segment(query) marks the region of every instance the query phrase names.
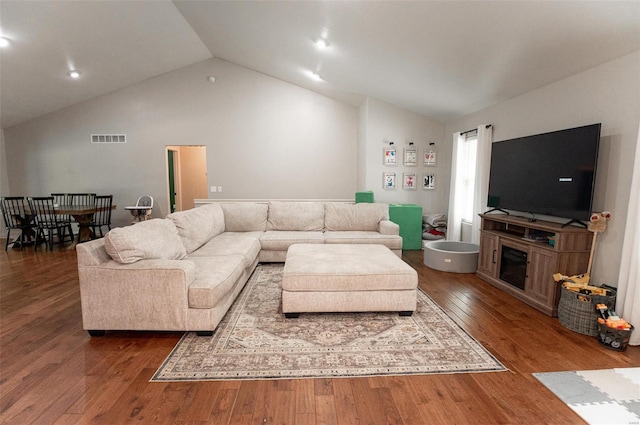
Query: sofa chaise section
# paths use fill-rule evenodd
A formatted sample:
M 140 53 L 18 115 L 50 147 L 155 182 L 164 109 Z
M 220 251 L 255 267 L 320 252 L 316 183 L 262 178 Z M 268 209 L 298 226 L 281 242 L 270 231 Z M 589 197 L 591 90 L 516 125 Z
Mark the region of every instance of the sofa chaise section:
M 225 223 L 220 205 L 208 205 L 203 207 L 169 215 L 166 219 L 155 219 L 127 227 L 114 229 L 104 238 L 77 245 L 78 263 L 84 329 L 96 336 L 107 330 L 172 330 L 195 331 L 201 334 L 211 334 L 241 290 L 258 263 L 259 233 L 245 233 L 236 238 L 221 237 Z
M 400 258 L 402 255 L 402 239 L 399 235 L 399 226 L 389 220 L 388 205 L 379 203 L 364 203 L 356 204 L 334 203 L 325 203 L 324 207 L 325 213 L 325 227 L 324 238 L 326 244 L 373 244 L 386 246 Z

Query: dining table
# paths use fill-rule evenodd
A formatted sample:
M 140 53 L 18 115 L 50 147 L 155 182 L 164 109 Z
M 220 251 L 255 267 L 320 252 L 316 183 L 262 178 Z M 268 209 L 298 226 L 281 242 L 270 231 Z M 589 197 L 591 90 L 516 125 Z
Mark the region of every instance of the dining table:
M 95 205 L 54 205 L 55 213 L 61 215 L 71 215 L 76 221 L 78 223 L 79 229 L 77 237 L 69 248 L 74 248 L 79 243 L 93 239 L 95 235 L 92 230 L 91 225 L 94 216 L 96 212 L 108 209 L 110 207 L 98 207 Z M 110 209 L 115 210 L 117 206 L 113 205 Z

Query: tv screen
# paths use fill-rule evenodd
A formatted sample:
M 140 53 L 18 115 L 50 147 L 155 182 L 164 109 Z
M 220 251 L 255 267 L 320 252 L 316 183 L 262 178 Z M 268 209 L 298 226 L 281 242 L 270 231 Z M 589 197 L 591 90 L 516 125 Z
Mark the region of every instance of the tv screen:
M 561 217 L 573 220 L 589 221 L 592 206 L 601 123 L 492 143 L 490 177 L 488 195 L 488 207 Z

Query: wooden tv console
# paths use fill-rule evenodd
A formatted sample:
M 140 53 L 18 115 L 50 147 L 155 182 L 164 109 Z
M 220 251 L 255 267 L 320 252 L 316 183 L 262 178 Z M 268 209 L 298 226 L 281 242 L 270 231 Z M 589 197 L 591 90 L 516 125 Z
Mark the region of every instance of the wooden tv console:
M 562 227 L 562 224 L 539 220 L 532 222 L 526 218 L 502 214 L 481 214 L 481 224 L 480 247 L 477 276 L 548 315 L 556 317 L 561 286 L 554 281 L 553 274 L 574 275 L 587 272 L 593 233 L 584 228 L 573 226 Z

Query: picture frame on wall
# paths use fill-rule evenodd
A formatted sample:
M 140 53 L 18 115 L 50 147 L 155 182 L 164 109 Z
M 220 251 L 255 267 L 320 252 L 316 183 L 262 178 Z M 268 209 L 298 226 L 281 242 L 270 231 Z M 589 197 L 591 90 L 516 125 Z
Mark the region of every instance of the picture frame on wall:
M 407 166 L 416 166 L 417 164 L 418 153 L 417 149 L 411 148 L 406 148 L 408 149 L 404 149 L 404 165 Z
M 388 148 L 384 148 L 383 151 L 383 164 L 386 165 L 393 166 L 397 164 L 396 148 L 390 147 Z
M 384 172 L 383 175 L 383 189 L 388 190 L 395 190 L 396 188 L 396 173 L 392 172 Z
M 424 190 L 431 190 L 435 189 L 435 174 L 431 173 L 424 173 L 423 176 L 423 186 L 422 186 Z
M 437 155 L 435 149 L 427 149 L 424 153 L 424 166 L 436 166 L 436 159 Z
M 414 173 L 404 173 L 403 176 L 403 188 L 407 190 L 415 190 L 417 185 L 416 178 L 416 174 Z

